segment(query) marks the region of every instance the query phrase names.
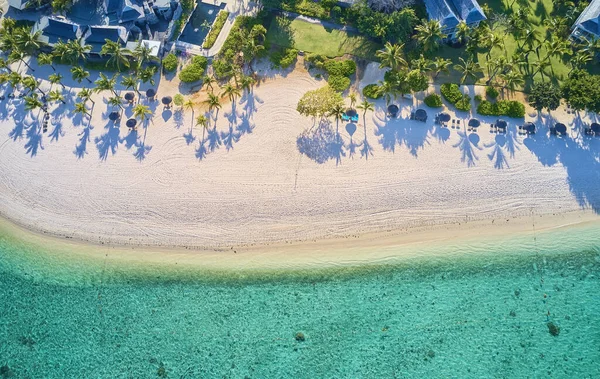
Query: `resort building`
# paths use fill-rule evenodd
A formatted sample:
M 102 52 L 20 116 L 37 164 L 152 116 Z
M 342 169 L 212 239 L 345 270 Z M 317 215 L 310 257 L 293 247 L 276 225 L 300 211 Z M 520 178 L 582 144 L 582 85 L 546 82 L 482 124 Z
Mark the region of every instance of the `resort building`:
M 600 0 L 592 0 L 580 15 L 574 24 L 571 36 L 573 39 L 581 41 L 584 40 L 591 41 L 600 38 Z
M 88 28 L 83 37 L 83 43 L 91 46 L 90 54 L 99 54 L 101 49 L 107 39 L 114 42 L 118 42 L 123 48 L 126 45 L 128 37 L 128 33 L 127 29 L 121 26 L 92 26 Z
M 439 21 L 442 27 L 442 31 L 446 34 L 448 40 L 452 40 L 458 24 L 463 20 L 469 27 L 474 27 L 478 26 L 480 22 L 487 19 L 487 18 L 476 0 L 425 0 L 426 8 L 430 18 Z
M 24 10 L 29 4 L 29 0 L 9 0 L 8 2 L 9 6 L 17 10 Z
M 40 40 L 51 46 L 52 46 L 59 41 L 67 42 L 69 40 L 78 40 L 82 35 L 82 28 L 77 24 L 60 17 L 42 17 L 33 27 L 33 32 L 41 31 L 41 35 Z

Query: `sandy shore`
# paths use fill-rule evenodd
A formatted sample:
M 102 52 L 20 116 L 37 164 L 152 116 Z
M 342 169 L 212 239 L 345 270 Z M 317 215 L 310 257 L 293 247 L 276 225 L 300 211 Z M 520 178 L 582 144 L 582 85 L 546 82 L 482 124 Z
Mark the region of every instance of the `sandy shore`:
M 325 84 L 300 69 L 283 75 L 269 73 L 270 78 L 235 104 L 225 104 L 217 116 L 216 129 L 191 128 L 192 113 L 163 109 L 159 102 L 150 103 L 156 112 L 152 123 L 130 134 L 122 121 L 118 129 L 106 118 L 110 109 L 98 95 L 91 124 L 68 111 L 73 104 L 55 106 L 48 134 L 36 134 L 31 113 L 23 118 L 22 104 L 2 102 L 0 112 L 0 215 L 14 223 L 43 234 L 107 245 L 179 247 L 219 251 L 240 250 L 253 246 L 280 245 L 319 241 L 319 252 L 327 250 L 327 239 L 360 241 L 365 248 L 385 239 L 356 237 L 403 234 L 407 238 L 429 242 L 443 228 L 458 234 L 457 226 L 481 224 L 481 230 L 510 219 L 530 220 L 532 216 L 569 215 L 594 219 L 600 207 L 600 139 L 580 136 L 578 127 L 591 116 L 574 117 L 563 110 L 532 118 L 540 129 L 532 138 L 518 134 L 514 120 L 505 136 L 490 132 L 488 118 L 478 132 L 435 126 L 432 119 L 436 111 L 430 109 L 428 123 L 405 120 L 387 120 L 383 111 L 385 104 L 379 100 L 376 111 L 354 126 L 340 123 L 339 131 L 343 146 L 335 140 L 336 123 L 322 129 L 294 110 L 302 93 Z M 555 120 L 564 121 L 571 129 L 567 138 L 548 137 L 547 126 Z M 159 97 L 173 90 L 176 85 L 163 78 L 158 89 Z M 403 118 L 419 100 L 401 100 Z M 370 67 L 364 77 L 367 84 L 380 74 Z M 463 122 L 470 118 L 470 114 L 455 114 Z M 124 117 L 131 116 L 131 108 L 126 108 Z

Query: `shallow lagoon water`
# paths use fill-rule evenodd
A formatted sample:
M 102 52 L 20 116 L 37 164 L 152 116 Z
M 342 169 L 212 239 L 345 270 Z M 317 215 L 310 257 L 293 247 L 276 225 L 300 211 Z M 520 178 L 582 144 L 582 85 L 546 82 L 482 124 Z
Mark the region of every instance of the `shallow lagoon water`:
M 179 279 L 174 271 L 168 276 L 160 276 L 160 267 L 152 274 L 136 275 L 114 267 L 73 262 L 51 263 L 42 251 L 31 251 L 7 236 L 0 236 L 0 364 L 4 377 L 27 378 L 223 378 L 373 378 L 377 377 L 442 378 L 523 377 L 600 378 L 600 243 L 595 226 L 570 230 L 566 233 L 541 235 L 533 245 L 517 239 L 504 239 L 494 251 L 454 255 L 447 259 L 418 259 L 400 264 L 318 272 L 275 273 L 228 280 L 220 273 L 211 279 L 206 272 L 196 278 L 187 270 Z M 446 247 L 455 251 L 479 249 L 473 243 Z M 548 321 L 560 327 L 557 337 L 549 333 Z M 304 334 L 304 341 L 296 339 L 298 331 Z

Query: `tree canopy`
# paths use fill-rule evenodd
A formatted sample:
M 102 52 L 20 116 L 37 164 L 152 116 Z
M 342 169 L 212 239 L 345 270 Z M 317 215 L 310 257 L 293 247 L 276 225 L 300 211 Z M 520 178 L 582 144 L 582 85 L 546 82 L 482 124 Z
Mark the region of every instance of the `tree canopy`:
M 528 98 L 529 104 L 534 108 L 539 111 L 546 108 L 549 112 L 556 109 L 560 106 L 560 102 L 562 95 L 562 93 L 559 87 L 549 82 L 536 82 L 531 88 Z
M 327 85 L 316 90 L 310 91 L 304 94 L 298 103 L 297 110 L 300 114 L 307 116 L 319 117 L 323 117 L 328 114 L 337 106 L 343 106 L 343 98 L 340 94 Z

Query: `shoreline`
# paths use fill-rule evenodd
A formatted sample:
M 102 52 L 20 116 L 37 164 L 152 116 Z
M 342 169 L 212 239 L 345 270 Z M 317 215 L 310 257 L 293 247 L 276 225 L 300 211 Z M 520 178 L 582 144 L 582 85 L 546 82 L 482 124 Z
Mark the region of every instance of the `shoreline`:
M 35 251 L 36 259 L 49 259 L 56 265 L 70 264 L 80 267 L 82 263 L 92 263 L 90 268 L 110 265 L 114 270 L 137 271 L 142 272 L 146 269 L 160 267 L 167 273 L 171 268 L 181 272 L 236 274 L 256 276 L 277 273 L 281 274 L 315 270 L 322 272 L 332 269 L 352 269 L 382 266 L 392 266 L 425 260 L 439 260 L 467 258 L 472 255 L 493 254 L 503 249 L 508 242 L 530 252 L 540 241 L 540 236 L 548 236 L 555 232 L 564 232 L 574 228 L 600 226 L 600 217 L 589 210 L 569 213 L 515 217 L 501 222 L 481 221 L 432 227 L 409 228 L 402 231 L 366 234 L 353 238 L 329 239 L 289 244 L 284 243 L 218 250 L 187 249 L 171 247 L 96 245 L 73 239 L 65 239 L 38 233 L 24 228 L 4 219 L 0 220 L 0 232 L 2 236 Z M 508 255 L 521 253 L 518 251 L 504 251 Z M 538 249 L 546 249 L 545 245 L 539 245 Z

